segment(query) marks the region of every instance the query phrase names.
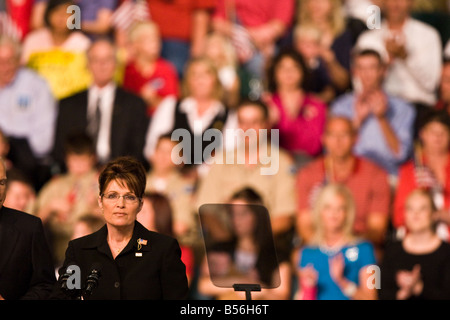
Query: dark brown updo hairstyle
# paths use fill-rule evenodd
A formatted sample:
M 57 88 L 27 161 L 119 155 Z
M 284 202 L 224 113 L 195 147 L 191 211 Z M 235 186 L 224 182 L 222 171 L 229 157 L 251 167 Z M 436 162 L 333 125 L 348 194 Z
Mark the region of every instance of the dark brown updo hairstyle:
M 121 186 L 125 186 L 138 197 L 142 199 L 146 185 L 146 172 L 143 164 L 134 158 L 132 157 L 126 156 L 124 157 L 119 157 L 109 162 L 100 174 L 99 179 L 99 183 L 100 195 L 102 195 L 110 182 L 115 181 Z

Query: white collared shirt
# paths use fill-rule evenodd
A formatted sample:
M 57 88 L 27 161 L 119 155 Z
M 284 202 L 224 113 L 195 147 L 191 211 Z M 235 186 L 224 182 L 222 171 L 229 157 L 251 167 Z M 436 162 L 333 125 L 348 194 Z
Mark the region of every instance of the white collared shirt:
M 158 138 L 162 135 L 169 133 L 174 129 L 175 121 L 175 111 L 177 100 L 175 96 L 168 96 L 161 102 L 155 112 L 147 133 L 146 142 L 144 149 L 144 154 L 147 160 L 151 157 L 155 149 Z M 204 131 L 204 127 L 208 127 L 216 116 L 220 113 L 225 113 L 226 108 L 221 102 L 217 101 L 207 110 L 200 116 L 197 111 L 197 105 L 195 99 L 189 97 L 182 100 L 179 107 L 182 112 L 186 113 L 188 123 L 194 134 L 200 134 Z M 223 130 L 224 133 L 227 128 L 237 128 L 237 116 L 233 113 L 229 113 L 228 118 L 225 123 Z M 231 148 L 231 145 L 227 145 L 226 138 L 224 141 L 226 149 Z M 202 123 L 202 127 L 198 125 Z
M 413 18 L 409 18 L 404 24 L 403 29 L 403 35 L 408 55 L 404 61 L 397 59 L 390 65 L 384 83 L 384 87 L 388 93 L 414 103 L 423 103 L 429 105 L 435 105 L 437 97 L 435 92 L 440 80 L 442 64 L 442 45 L 438 32 L 432 27 Z M 363 33 L 359 38 L 357 42 L 356 47 L 360 49 L 373 49 L 378 51 L 385 58 L 389 57 L 385 47 L 385 39 L 391 35 L 387 22 L 383 21 L 381 25 L 381 29 L 370 30 Z
M 26 68 L 19 68 L 12 82 L 0 89 L 0 128 L 7 136 L 17 138 L 26 138 L 35 157 L 39 158 L 47 156 L 51 150 L 54 138 L 54 133 L 55 123 L 57 116 L 57 104 L 49 86 L 45 79 L 30 69 Z
M 100 113 L 101 111 L 100 125 L 96 148 L 98 158 L 101 163 L 107 161 L 111 152 L 110 147 L 112 118 L 114 103 L 116 87 L 115 83 L 112 82 L 102 88 L 100 88 L 95 85 L 91 86 L 88 91 L 88 106 L 87 115 L 89 119 L 95 115 L 97 102 L 100 97 Z

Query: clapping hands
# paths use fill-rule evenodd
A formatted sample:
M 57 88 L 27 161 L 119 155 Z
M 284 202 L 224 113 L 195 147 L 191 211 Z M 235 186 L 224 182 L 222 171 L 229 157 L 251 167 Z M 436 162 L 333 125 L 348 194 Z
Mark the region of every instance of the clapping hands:
M 423 288 L 423 284 L 420 271 L 421 269 L 420 265 L 415 265 L 411 271 L 401 270 L 397 272 L 396 277 L 396 281 L 399 288 L 397 295 L 397 300 L 403 300 L 407 299 L 411 296 L 420 294 Z
M 302 288 L 312 288 L 316 286 L 318 279 L 318 273 L 314 268 L 312 264 L 308 264 L 308 265 L 300 270 L 300 284 Z
M 378 118 L 383 118 L 386 114 L 388 108 L 388 104 L 386 95 L 380 90 L 377 90 L 366 93 L 364 93 L 357 97 L 355 108 L 355 112 L 354 123 L 357 128 L 359 128 L 366 118 L 371 114 L 372 114 Z

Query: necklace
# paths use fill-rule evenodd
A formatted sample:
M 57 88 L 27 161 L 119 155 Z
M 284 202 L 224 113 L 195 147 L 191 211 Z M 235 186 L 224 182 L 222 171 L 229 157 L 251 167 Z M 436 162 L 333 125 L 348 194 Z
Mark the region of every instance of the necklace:
M 126 245 L 124 246 L 117 247 L 111 248 L 116 251 L 117 254 L 119 254 L 123 249 Z
M 340 245 L 336 245 L 330 246 L 324 245 L 320 245 L 319 248 L 320 251 L 326 255 L 331 257 L 332 256 L 336 255 L 341 249 L 343 247 Z
M 110 240 L 108 239 L 107 241 L 111 249 L 111 250 L 116 252 L 116 254 L 118 254 L 125 248 L 129 241 L 130 240 L 126 241 L 125 245 L 118 246 L 114 246 L 112 245 Z
M 332 256 L 336 255 L 344 246 L 344 242 L 343 239 L 341 239 L 332 245 L 328 245 L 324 243 L 320 244 L 319 246 L 319 250 L 326 255 L 331 257 Z

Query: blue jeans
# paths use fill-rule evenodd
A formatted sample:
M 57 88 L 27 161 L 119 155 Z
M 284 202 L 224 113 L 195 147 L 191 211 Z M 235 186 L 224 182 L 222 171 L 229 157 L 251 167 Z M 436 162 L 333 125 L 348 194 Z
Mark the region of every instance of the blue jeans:
M 164 39 L 162 42 L 162 47 L 161 56 L 172 63 L 176 69 L 179 77 L 181 79 L 184 72 L 184 68 L 186 63 L 190 57 L 190 43 L 182 40 L 172 39 Z

